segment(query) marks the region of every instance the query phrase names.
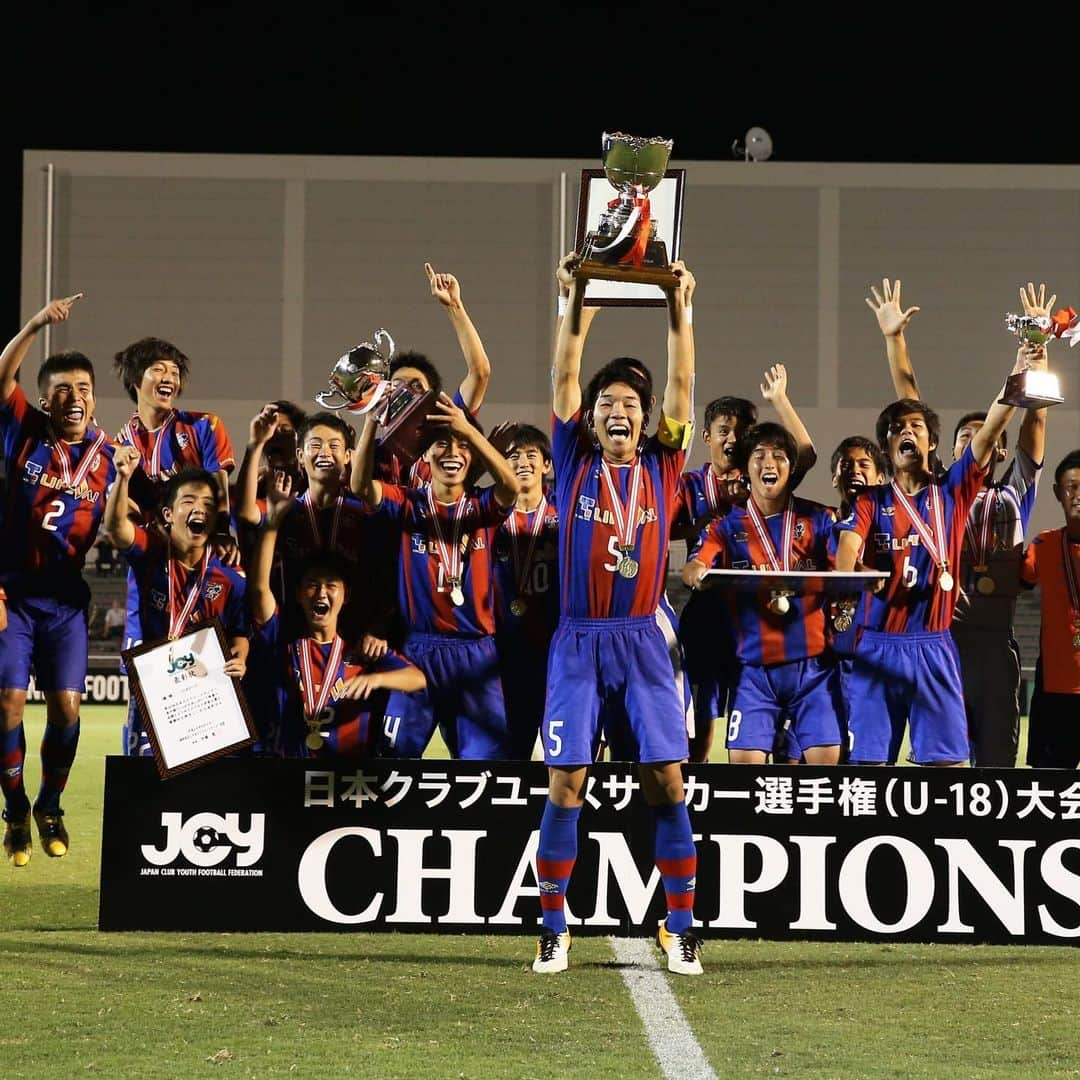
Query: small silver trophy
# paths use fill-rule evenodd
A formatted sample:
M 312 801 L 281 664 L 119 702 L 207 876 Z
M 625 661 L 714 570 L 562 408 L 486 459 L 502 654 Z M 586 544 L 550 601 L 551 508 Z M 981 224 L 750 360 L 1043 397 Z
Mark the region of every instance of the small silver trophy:
M 315 401 L 323 408 L 334 411 L 344 409 L 361 414 L 367 413 L 380 404 L 391 390 L 390 373 L 390 362 L 395 351 L 395 344 L 388 330 L 380 328 L 372 335 L 374 342 L 366 341 L 354 346 L 338 359 L 329 376 L 329 389 L 315 394 Z
M 1004 391 L 999 403 L 1025 409 L 1040 408 L 1063 403 L 1058 376 L 1048 371 L 1028 370 L 1012 374 L 1007 378 Z M 1007 313 L 1005 319 L 1006 329 L 1023 340 L 1035 345 L 1044 345 L 1055 335 L 1055 321 L 1050 316 Z

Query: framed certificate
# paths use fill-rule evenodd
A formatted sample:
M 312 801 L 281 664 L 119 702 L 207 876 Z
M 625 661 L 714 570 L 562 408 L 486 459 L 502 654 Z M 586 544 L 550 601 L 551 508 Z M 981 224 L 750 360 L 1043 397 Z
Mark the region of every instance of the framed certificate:
M 650 212 L 657 226 L 655 240 L 665 246 L 669 263 L 680 259 L 685 176 L 685 169 L 670 169 L 665 171 L 662 179 L 649 193 Z M 604 169 L 584 169 L 582 172 L 574 250 L 580 253 L 585 249 L 586 239 L 597 227 L 611 200 L 618 198 L 619 192 L 610 182 Z M 585 306 L 667 306 L 664 290 L 656 284 L 644 284 L 629 280 L 613 280 L 591 277 L 586 287 L 584 302 Z
M 160 775 L 165 779 L 255 743 L 256 735 L 248 706 L 237 681 L 223 671 L 228 658 L 226 639 L 218 619 L 201 624 L 175 639 L 144 644 L 122 652 L 133 695 L 145 723 Z

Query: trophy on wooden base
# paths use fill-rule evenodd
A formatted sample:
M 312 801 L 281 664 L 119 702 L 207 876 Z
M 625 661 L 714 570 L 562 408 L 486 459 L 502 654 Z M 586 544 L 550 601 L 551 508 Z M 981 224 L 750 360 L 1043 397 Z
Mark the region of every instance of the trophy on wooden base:
M 1048 371 L 1040 370 L 1025 370 L 1008 376 L 999 403 L 1025 409 L 1037 409 L 1063 403 L 1058 376 Z M 1052 337 L 1063 337 L 1075 344 L 1076 338 L 1073 332 L 1076 324 L 1076 314 L 1071 308 L 1059 312 L 1053 317 L 1046 315 L 1019 315 L 1011 313 L 1006 315 L 1006 328 L 1023 340 L 1034 345 L 1045 345 Z

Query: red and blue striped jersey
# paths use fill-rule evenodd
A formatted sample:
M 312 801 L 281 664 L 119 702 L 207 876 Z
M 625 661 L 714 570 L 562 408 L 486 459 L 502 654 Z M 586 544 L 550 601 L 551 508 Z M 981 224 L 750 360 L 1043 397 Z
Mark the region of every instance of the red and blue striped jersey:
M 855 531 L 865 542 L 864 562 L 868 568 L 891 573 L 886 586 L 878 593 L 867 592 L 860 598 L 860 623 L 865 629 L 897 634 L 944 631 L 950 627 L 959 592 L 961 555 L 967 519 L 987 471 L 977 463 L 969 446 L 959 460 L 910 499 L 925 524 L 932 524 L 929 502 L 932 487 L 941 495 L 945 538 L 938 538 L 955 584 L 949 592 L 939 587 L 940 572 L 923 543 L 904 506 L 895 497 L 891 484 L 872 487 L 859 494 L 849 516 L 835 526 L 840 531 Z
M 47 415 L 30 405 L 22 388 L 17 384 L 10 399 L 0 409 L 0 437 L 6 485 L 0 508 L 0 525 L 5 539 L 0 548 L 0 579 L 5 582 L 27 575 L 57 574 L 67 578 L 80 573 L 87 551 L 93 546 L 103 514 L 107 491 L 115 476 L 112 445 L 97 428 L 90 427 L 81 443 L 69 444 L 54 436 Z
M 674 526 L 696 526 L 700 532 L 711 518 L 727 514 L 731 504 L 718 498 L 719 494 L 726 489 L 728 481 L 717 481 L 710 461 L 699 468 L 681 473 Z
M 366 660 L 345 649 L 332 676 L 333 686 L 319 720 L 324 739 L 320 750 L 312 750 L 304 741 L 310 730 L 306 721 L 302 690 L 303 680 L 298 653 L 303 640 L 284 640 L 277 611 L 269 621 L 256 629 L 252 661 L 261 666 L 266 680 L 275 688 L 277 751 L 287 757 L 326 757 L 356 759 L 373 756 L 377 750 L 389 690 L 377 690 L 365 699 L 342 699 L 345 684 L 358 674 L 400 670 L 410 665 L 405 658 L 392 650 L 376 660 Z M 320 693 L 332 647 L 332 641 L 309 649 L 314 693 Z
M 552 439 L 557 510 L 559 518 L 559 550 L 561 577 L 561 614 L 573 618 L 622 618 L 654 615 L 664 592 L 668 551 L 680 476 L 686 451 L 665 446 L 655 435 L 647 439 L 631 466 L 610 466 L 608 471 L 624 506 L 629 502 L 635 464 L 641 465 L 637 506 L 629 507 L 637 522 L 630 556 L 638 565 L 636 576 L 626 578 L 618 572 L 622 558 L 616 512 L 602 466 L 601 450 L 582 438 L 581 410 L 566 422 L 552 415 Z
M 376 512 L 383 515 L 400 529 L 399 604 L 409 632 L 475 637 L 495 633 L 492 555 L 495 531 L 511 511 L 498 505 L 491 487 L 464 494 L 460 514 L 459 555 L 463 604 L 454 605 L 450 570 L 439 548 L 438 537 L 430 515 L 428 488 L 406 488 L 383 483 L 382 500 Z M 451 559 L 457 507 L 435 503 L 441 533 Z
M 169 543 L 157 533 L 138 526 L 135 530 L 135 540 L 124 553 L 133 572 L 128 582 L 133 580 L 143 640 L 153 642 L 168 637 L 170 621 L 169 599 L 170 567 L 177 576 L 180 597 L 186 599 L 199 581 L 201 568 L 189 570 L 169 558 Z M 219 618 L 226 637 L 247 636 L 249 627 L 245 603 L 246 581 L 241 573 L 224 565 L 211 553 L 200 588 L 200 593 L 187 622 L 186 629 L 215 618 Z
M 825 598 L 821 593 L 789 597 L 789 611 L 781 613 L 768 609 L 769 596 L 730 589 L 725 592 L 735 630 L 737 656 L 743 663 L 759 666 L 793 662 L 822 654 L 826 646 Z M 745 507 L 736 505 L 727 516 L 710 524 L 693 556 L 711 568 L 764 571 L 773 569 L 769 554 Z M 789 569 L 797 571 L 830 570 L 829 544 L 836 516 L 830 508 L 810 500 L 792 498 L 794 518 Z M 778 513 L 764 518 L 775 550 L 784 564 L 782 546 L 784 513 Z
M 553 500 L 545 503 L 543 525 L 537 526 L 536 517 L 540 510 L 528 512 L 514 510 L 495 533 L 495 551 L 496 626 L 499 633 L 518 636 L 538 647 L 546 649 L 558 624 L 559 614 L 558 541 L 558 514 Z M 524 611 L 517 615 L 510 607 L 516 601 L 524 606 Z M 528 558 L 534 528 L 539 529 L 530 559 Z
M 173 410 L 162 425 L 152 431 L 146 428 L 136 412 L 116 436 L 117 445 L 132 445 L 140 452 L 140 467 L 131 478 L 131 497 L 147 515 L 156 508 L 163 487 L 168 478 L 185 469 L 200 468 L 212 473 L 233 471 L 236 463 L 232 446 L 224 425 L 218 416 L 208 413 Z

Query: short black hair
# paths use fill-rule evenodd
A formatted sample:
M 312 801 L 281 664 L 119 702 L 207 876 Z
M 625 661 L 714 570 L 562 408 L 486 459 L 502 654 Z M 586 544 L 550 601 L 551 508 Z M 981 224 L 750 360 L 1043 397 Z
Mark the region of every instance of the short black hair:
M 90 375 L 92 385 L 96 385 L 93 364 L 83 353 L 75 350 L 67 350 L 50 356 L 41 364 L 37 376 L 37 383 L 39 394 L 43 395 L 52 376 L 58 373 L 74 371 L 83 371 Z
M 438 394 L 442 389 L 443 383 L 440 375 L 434 364 L 422 353 L 415 351 L 407 351 L 395 354 L 390 363 L 390 373 L 391 379 L 399 369 L 405 367 L 412 367 L 422 372 L 427 379 L 431 390 Z
M 294 429 L 299 429 L 305 421 L 307 415 L 306 411 L 298 405 L 288 400 L 277 400 L 269 402 L 277 411 L 288 418 Z
M 513 451 L 534 448 L 540 451 L 545 461 L 550 462 L 553 458 L 551 443 L 548 435 L 539 428 L 529 424 L 518 423 L 507 434 L 506 451 L 507 455 Z
M 188 468 L 181 471 L 168 478 L 162 491 L 159 508 L 167 507 L 171 508 L 174 504 L 181 487 L 192 484 L 204 485 L 209 488 L 216 498 L 218 494 L 218 482 L 216 476 L 207 470 L 199 468 Z
M 352 580 L 353 568 L 348 559 L 339 551 L 326 548 L 319 548 L 309 553 L 300 561 L 295 579 L 298 587 L 306 577 L 318 575 L 328 578 L 342 581 L 348 590 Z
M 718 416 L 728 415 L 735 418 L 740 429 L 745 430 L 757 423 L 758 414 L 756 405 L 747 399 L 731 396 L 722 396 L 709 402 L 705 409 L 704 423 L 705 431 L 709 431 L 713 423 Z
M 347 450 L 353 450 L 355 442 L 355 429 L 341 417 L 338 413 L 329 411 L 319 411 L 305 416 L 301 423 L 296 430 L 297 447 L 302 448 L 310 431 L 317 426 L 328 427 L 342 434 Z
M 638 395 L 644 414 L 648 414 L 653 395 L 653 381 L 648 368 L 640 361 L 630 357 L 618 357 L 608 362 L 595 373 L 587 385 L 584 397 L 584 407 L 591 412 L 594 408 L 596 400 L 607 387 L 616 383 L 625 383 Z
M 425 423 L 420 430 L 417 446 L 417 458 L 422 457 L 436 440 L 448 436 L 449 430 L 447 425 L 440 423 Z M 463 412 L 472 426 L 483 435 L 485 433 L 482 424 L 467 408 Z M 480 472 L 482 473 L 485 467 L 481 467 Z
M 986 411 L 973 411 L 962 416 L 955 426 L 953 438 L 954 446 L 960 430 L 969 423 L 975 421 L 980 421 L 985 423 L 988 415 Z M 998 437 L 1001 444 L 1002 448 L 1007 448 L 1007 431 L 1003 430 Z
M 132 401 L 137 401 L 137 388 L 147 368 L 159 360 L 171 361 L 176 364 L 180 375 L 180 386 L 177 391 L 177 397 L 181 392 L 189 374 L 190 368 L 187 356 L 171 343 L 157 337 L 147 337 L 135 342 L 114 355 L 113 372 L 118 376 Z
M 1076 449 L 1068 453 L 1056 467 L 1054 475 L 1054 486 L 1060 485 L 1063 477 L 1066 472 L 1073 469 L 1080 469 L 1080 449 Z
M 918 399 L 905 398 L 893 402 L 880 413 L 876 423 L 875 434 L 880 447 L 886 454 L 888 450 L 888 433 L 894 422 L 903 416 L 912 413 L 921 414 L 929 432 L 932 450 L 940 444 L 940 420 L 937 414 L 924 402 Z
M 844 439 L 835 449 L 830 459 L 830 475 L 835 475 L 837 467 L 841 460 L 849 450 L 858 449 L 865 451 L 872 460 L 875 467 L 881 475 L 889 472 L 887 460 L 881 448 L 869 438 L 857 434 Z
M 740 438 L 736 451 L 736 466 L 745 473 L 751 455 L 755 449 L 762 446 L 781 449 L 787 453 L 793 476 L 798 454 L 798 447 L 794 436 L 780 424 L 772 422 L 765 422 L 751 426 Z

